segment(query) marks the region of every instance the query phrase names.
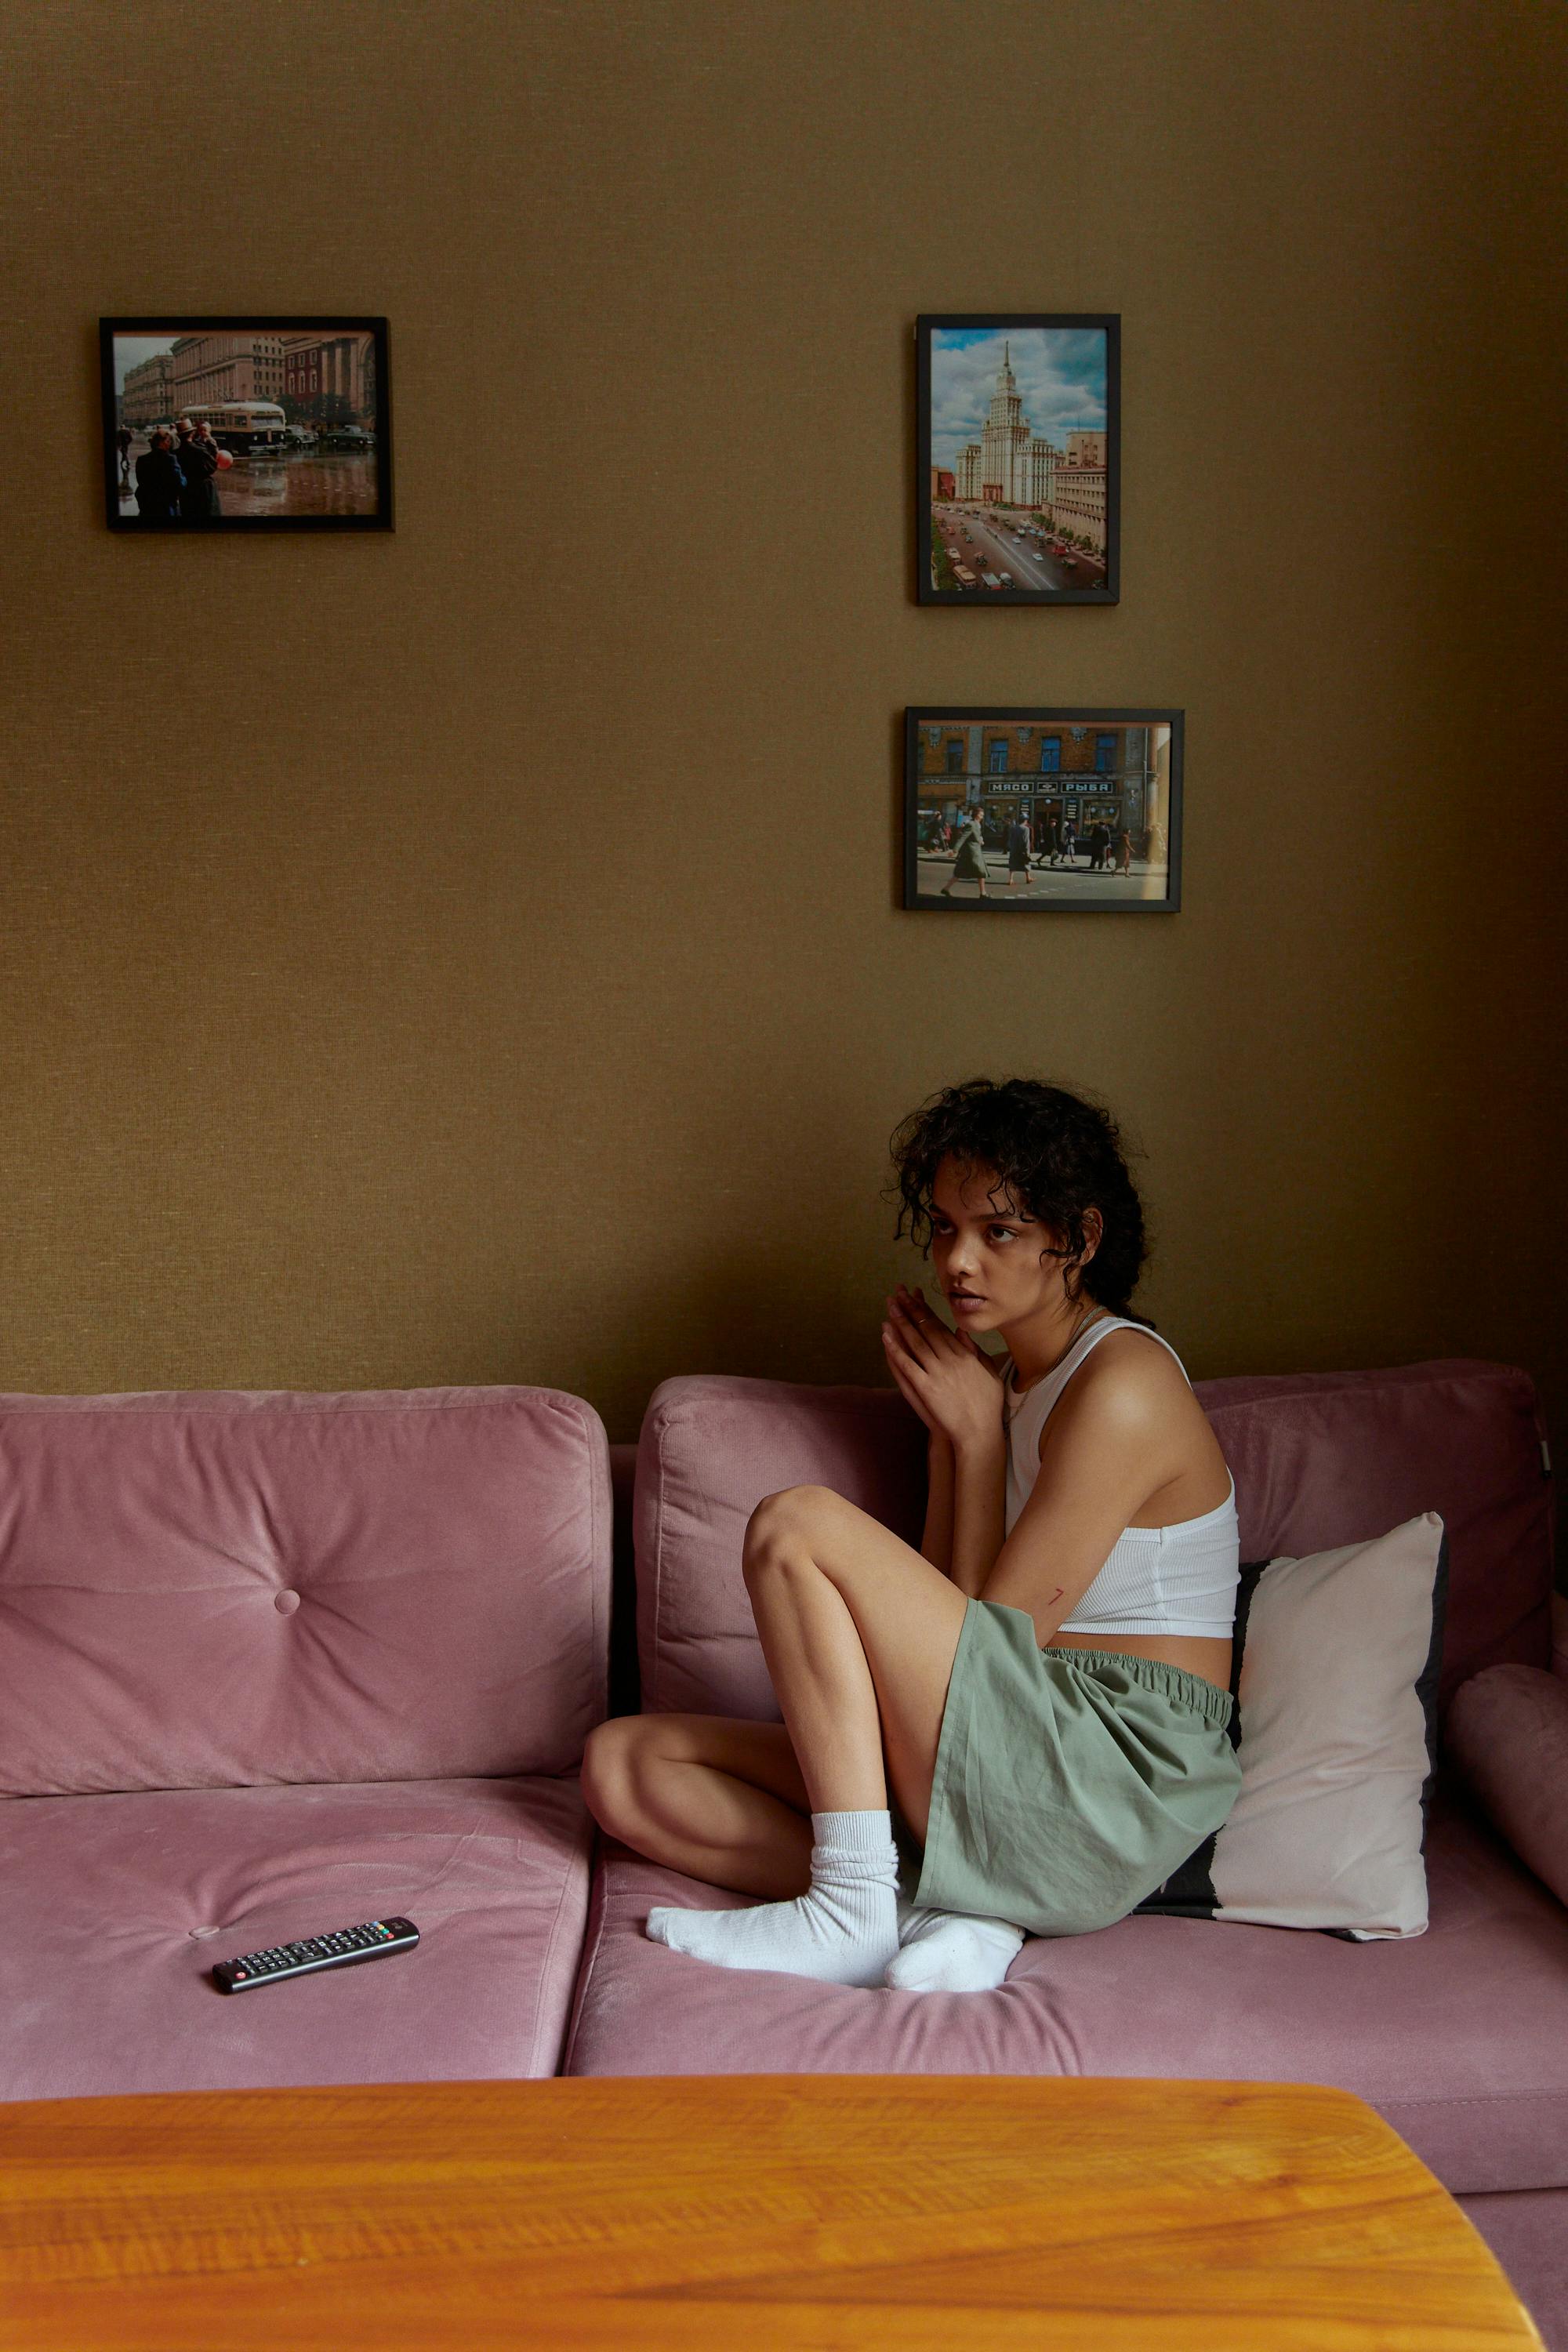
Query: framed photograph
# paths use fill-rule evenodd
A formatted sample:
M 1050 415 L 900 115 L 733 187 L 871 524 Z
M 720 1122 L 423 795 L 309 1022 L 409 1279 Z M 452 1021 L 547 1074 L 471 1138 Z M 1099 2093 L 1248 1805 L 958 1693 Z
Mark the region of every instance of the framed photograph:
M 100 322 L 106 517 L 110 529 L 146 531 L 390 530 L 393 526 L 387 324 L 384 319 L 329 316 L 108 318 Z
M 932 706 L 907 710 L 904 831 L 905 908 L 988 912 L 1109 910 L 1173 913 L 1180 907 L 1183 716 L 1174 709 Z
M 1115 604 L 1120 598 L 1120 318 L 1112 313 L 921 316 L 918 320 L 918 601 L 946 605 Z

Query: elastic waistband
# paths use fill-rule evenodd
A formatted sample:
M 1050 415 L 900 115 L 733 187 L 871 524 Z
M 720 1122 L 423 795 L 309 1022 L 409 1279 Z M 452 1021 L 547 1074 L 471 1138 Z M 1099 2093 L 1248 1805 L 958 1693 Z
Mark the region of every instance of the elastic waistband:
M 1072 1648 L 1048 1648 L 1045 1654 L 1068 1662 L 1099 1679 L 1110 1673 L 1122 1675 L 1134 1683 L 1200 1715 L 1205 1720 L 1222 1727 L 1228 1726 L 1234 1708 L 1233 1696 L 1205 1678 L 1161 1661 L 1125 1652 Z

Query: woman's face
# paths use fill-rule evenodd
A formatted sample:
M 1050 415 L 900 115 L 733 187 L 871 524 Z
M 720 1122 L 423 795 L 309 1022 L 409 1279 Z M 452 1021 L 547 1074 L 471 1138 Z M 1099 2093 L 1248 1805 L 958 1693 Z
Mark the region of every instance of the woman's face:
M 937 1277 L 959 1329 L 975 1334 L 1017 1323 L 1044 1308 L 1059 1307 L 1065 1293 L 1061 1260 L 1044 1254 L 1058 1246 L 1058 1237 L 1047 1227 L 1022 1213 L 990 1170 L 963 1165 L 949 1158 L 941 1162 L 932 1189 L 931 1255 Z

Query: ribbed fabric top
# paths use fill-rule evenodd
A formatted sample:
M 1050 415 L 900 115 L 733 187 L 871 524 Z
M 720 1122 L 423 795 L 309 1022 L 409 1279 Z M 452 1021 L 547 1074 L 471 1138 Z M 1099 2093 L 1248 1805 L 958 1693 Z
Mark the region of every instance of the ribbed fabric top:
M 1233 1478 L 1227 1500 L 1204 1515 L 1161 1528 L 1126 1528 L 1093 1581 L 1060 1631 L 1095 1635 L 1117 1633 L 1231 1638 L 1239 1574 L 1239 1532 Z M 1088 1354 L 1112 1330 L 1131 1328 L 1167 1349 L 1180 1366 L 1175 1351 L 1159 1334 L 1126 1318 L 1108 1317 L 1083 1330 L 1058 1364 L 1019 1396 L 1011 1362 L 1005 1372 L 1005 1411 L 1007 1433 L 1005 1528 L 1009 1535 L 1032 1490 L 1038 1469 L 1041 1432 L 1052 1408 Z

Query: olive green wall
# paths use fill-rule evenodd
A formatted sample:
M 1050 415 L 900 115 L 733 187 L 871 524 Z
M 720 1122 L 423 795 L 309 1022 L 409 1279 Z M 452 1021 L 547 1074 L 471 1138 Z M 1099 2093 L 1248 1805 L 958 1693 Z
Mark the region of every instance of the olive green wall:
M 1453 1350 L 1514 1359 L 1568 1396 L 1558 1223 L 1565 579 L 1560 142 L 1568 22 L 1552 0 L 861 0 L 240 1 L 5 0 L 5 723 L 0 1029 L 5 1216 L 0 1386 L 49 1390 L 541 1381 L 584 1393 L 625 1437 L 658 1378 L 694 1370 L 878 1380 L 880 1297 L 901 1269 L 879 1189 L 894 1120 L 936 1084 L 980 1070 L 1050 1072 L 1101 1090 L 1137 1134 L 1159 1252 L 1145 1298 L 1198 1372 L 1371 1365 Z M 139 542 L 101 524 L 94 325 L 100 311 L 379 310 L 391 318 L 399 527 L 389 536 Z M 921 309 L 1113 309 L 1124 314 L 1124 593 L 1117 610 L 920 611 L 911 601 L 912 320 Z M 934 919 L 895 905 L 900 713 L 941 701 L 1178 703 L 1187 710 L 1186 907 L 1178 918 Z

